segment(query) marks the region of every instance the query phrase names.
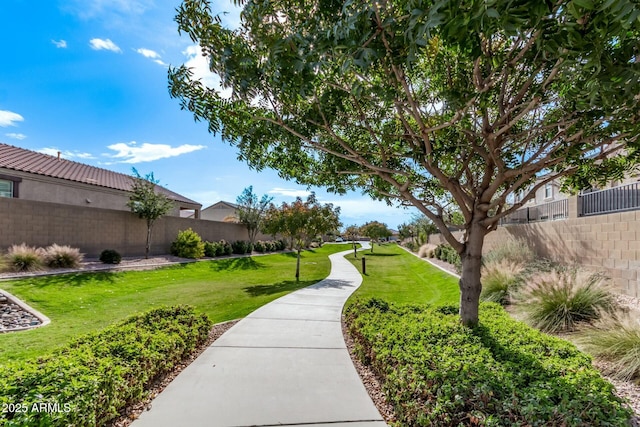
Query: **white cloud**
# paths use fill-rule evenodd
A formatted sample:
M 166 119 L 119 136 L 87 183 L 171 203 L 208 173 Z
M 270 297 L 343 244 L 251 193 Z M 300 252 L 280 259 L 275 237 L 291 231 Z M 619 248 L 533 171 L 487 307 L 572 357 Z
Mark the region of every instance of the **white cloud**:
M 15 122 L 19 122 L 24 121 L 24 118 L 19 114 L 6 110 L 0 110 L 0 127 L 16 126 Z
M 67 48 L 67 43 L 65 40 L 61 40 L 57 41 L 52 39 L 51 42 L 58 48 Z
M 127 143 L 118 143 L 108 146 L 109 149 L 116 151 L 116 155 L 106 155 L 118 160 L 122 163 L 127 163 L 132 164 L 157 160 L 160 159 L 173 157 L 199 150 L 204 149 L 206 146 L 184 144 L 175 148 L 165 144 L 156 144 L 144 143 L 139 145 L 134 141 Z
M 116 44 L 109 39 L 103 39 L 95 38 L 91 39 L 89 43 L 92 49 L 97 50 L 107 50 L 118 53 L 121 53 L 122 51 Z
M 231 94 L 231 89 L 221 89 L 220 78 L 209 70 L 209 62 L 208 58 L 202 55 L 201 47 L 197 45 L 192 45 L 182 52 L 187 59 L 184 65 L 193 72 L 193 79 L 200 80 L 206 86 L 212 89 L 217 89 L 223 98 L 230 98 Z
M 296 197 L 306 198 L 310 193 L 310 191 L 304 190 L 288 189 L 276 187 L 268 191 L 268 194 L 272 194 L 280 196 L 291 197 L 295 198 Z
M 19 140 L 23 140 L 27 138 L 27 136 L 21 133 L 6 133 L 8 134 L 4 134 L 8 137 Z
M 136 52 L 145 57 L 162 66 L 167 67 L 168 65 L 161 59 L 161 55 L 156 52 L 156 51 L 144 48 L 138 48 L 140 49 L 136 49 Z
M 46 147 L 35 151 L 45 154 L 58 157 L 58 152 L 60 152 L 61 158 L 66 159 L 72 159 L 76 158 L 81 159 L 96 159 L 92 154 L 84 152 L 64 150 L 61 150 L 55 147 Z

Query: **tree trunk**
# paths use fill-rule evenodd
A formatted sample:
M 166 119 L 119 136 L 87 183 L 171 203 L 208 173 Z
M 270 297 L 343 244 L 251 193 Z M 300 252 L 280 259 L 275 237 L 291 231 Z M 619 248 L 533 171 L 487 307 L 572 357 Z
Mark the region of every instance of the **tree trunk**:
M 300 271 L 300 260 L 301 250 L 302 249 L 298 248 L 297 253 L 296 273 L 296 275 L 295 273 L 296 281 L 299 281 Z
M 355 242 L 355 240 L 353 240 L 354 257 L 355 258 L 357 258 L 357 246 Z
M 462 270 L 461 277 L 459 281 L 460 293 L 460 315 L 462 323 L 467 326 L 472 327 L 476 326 L 479 320 L 478 315 L 481 289 L 482 289 L 481 283 L 482 251 L 486 231 L 481 227 L 477 225 L 472 225 L 468 232 L 468 238 L 461 256 Z
M 145 251 L 145 259 L 148 259 L 150 250 L 150 243 L 151 239 L 152 227 L 153 223 L 151 222 L 147 222 L 147 233 Z
M 370 239 L 371 253 L 375 252 L 374 251 L 374 239 L 372 238 Z

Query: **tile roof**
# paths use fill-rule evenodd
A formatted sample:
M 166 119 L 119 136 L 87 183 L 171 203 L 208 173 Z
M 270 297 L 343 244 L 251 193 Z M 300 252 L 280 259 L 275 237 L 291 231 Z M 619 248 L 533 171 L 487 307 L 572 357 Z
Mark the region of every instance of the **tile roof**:
M 132 183 L 131 176 L 88 165 L 65 159 L 60 159 L 56 157 L 0 143 L 0 167 L 30 173 L 56 178 L 130 192 Z M 198 205 L 200 204 L 179 194 L 158 185 L 158 190 L 174 201 Z

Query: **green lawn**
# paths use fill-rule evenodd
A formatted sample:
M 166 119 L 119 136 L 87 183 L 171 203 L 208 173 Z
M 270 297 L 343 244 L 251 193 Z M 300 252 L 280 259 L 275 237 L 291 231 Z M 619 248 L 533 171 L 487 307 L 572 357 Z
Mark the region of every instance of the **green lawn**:
M 358 259 L 354 259 L 353 253 L 345 256 L 361 271 L 361 259 L 363 255 L 366 259 L 366 273 L 361 287 L 355 292 L 350 301 L 358 298 L 365 299 L 376 297 L 390 302 L 401 303 L 412 303 L 455 304 L 459 303 L 459 288 L 457 279 L 426 262 L 410 254 L 395 244 L 384 244 L 380 246 L 376 244 L 373 253 L 368 250 L 358 252 Z
M 95 273 L 71 274 L 0 282 L 0 287 L 15 295 L 50 318 L 52 323 L 48 326 L 28 331 L 0 334 L 0 362 L 10 359 L 24 359 L 40 355 L 76 336 L 97 330 L 137 312 L 144 311 L 162 305 L 188 304 L 205 313 L 215 322 L 241 318 L 261 306 L 289 292 L 312 284 L 328 276 L 330 269 L 329 254 L 349 249 L 350 245 L 326 245 L 319 249 L 303 252 L 301 263 L 301 282 L 295 283 L 295 254 L 291 253 L 244 258 L 214 260 L 144 271 L 132 271 L 116 273 Z

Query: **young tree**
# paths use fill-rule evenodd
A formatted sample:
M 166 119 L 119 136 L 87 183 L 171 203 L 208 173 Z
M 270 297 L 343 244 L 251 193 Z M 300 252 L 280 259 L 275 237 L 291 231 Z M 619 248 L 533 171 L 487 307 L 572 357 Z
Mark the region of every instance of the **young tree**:
M 345 230 L 345 236 L 346 234 L 348 240 L 352 241 L 354 253 L 354 257 L 357 258 L 357 245 L 356 240 L 360 235 L 360 229 L 361 228 L 356 225 L 349 225 Z
M 178 8 L 178 28 L 199 44 L 225 89 L 232 90 L 231 99 L 223 99 L 218 91 L 204 87 L 185 66 L 169 69 L 170 93 L 199 120 L 208 120 L 210 130 L 239 148 L 242 157 L 257 169 L 272 167 L 301 183 L 326 186 L 336 193 L 359 188 L 375 198 L 412 205 L 431 220 L 462 258 L 460 313 L 463 323 L 472 326 L 478 322 L 482 252 L 485 236 L 497 227 L 501 218 L 524 205 L 545 183 L 567 176 L 569 184 L 582 188 L 590 181 L 619 177 L 636 161 L 640 132 L 640 79 L 638 6 L 635 0 L 576 0 L 500 2 L 493 1 L 445 2 L 432 0 L 362 1 L 243 1 L 242 25 L 237 29 L 223 28 L 205 0 L 187 0 Z M 462 214 L 464 236 L 459 242 L 448 228 L 451 210 Z M 511 206 L 507 197 L 520 189 L 525 197 Z
M 374 250 L 374 240 L 379 242 L 381 238 L 386 238 L 391 236 L 392 234 L 386 225 L 377 221 L 372 221 L 366 223 L 360 227 L 360 234 L 369 237 L 371 240 L 371 254 Z
M 170 211 L 174 205 L 172 201 L 165 195 L 156 191 L 156 185 L 160 182 L 154 178 L 153 171 L 143 177 L 138 172 L 134 167 L 133 172 L 131 194 L 127 204 L 133 213 L 146 220 L 147 230 L 145 252 L 145 258 L 149 257 L 152 228 L 155 221 Z
M 254 244 L 256 235 L 261 228 L 266 211 L 273 198 L 265 194 L 259 200 L 257 195 L 253 193 L 253 187 L 249 186 L 243 190 L 242 194 L 236 198 L 236 202 L 238 206 L 237 211 L 238 219 L 240 223 L 244 224 L 247 228 L 250 244 Z
M 299 282 L 301 252 L 303 248 L 308 246 L 311 240 L 319 235 L 340 228 L 339 213 L 339 207 L 334 208 L 332 204 L 319 204 L 313 193 L 304 202 L 299 196 L 292 204 L 283 203 L 279 208 L 272 204 L 267 211 L 262 229 L 268 234 L 281 234 L 290 241 L 297 253 L 296 269 L 295 278 Z

